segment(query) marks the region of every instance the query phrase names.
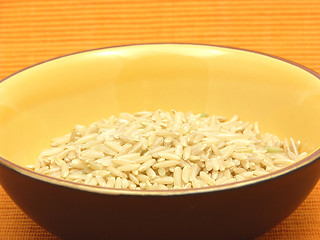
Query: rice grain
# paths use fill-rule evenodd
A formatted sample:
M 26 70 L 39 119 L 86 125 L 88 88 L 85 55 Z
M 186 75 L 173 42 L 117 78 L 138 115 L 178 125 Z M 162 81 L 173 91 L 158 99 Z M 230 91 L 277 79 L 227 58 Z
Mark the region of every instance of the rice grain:
M 224 117 L 205 114 L 184 113 L 173 110 L 169 112 L 158 110 L 154 112 L 143 111 L 134 114 L 126 113 L 121 113 L 119 118 L 112 116 L 108 119 L 95 122 L 88 126 L 76 125 L 69 134 L 54 138 L 51 142 L 51 147 L 41 153 L 33 165 L 27 165 L 28 168 L 49 176 L 100 187 L 145 190 L 188 189 L 231 183 L 261 176 L 290 165 L 306 157 L 307 153 L 299 153 L 300 141 L 295 142 L 292 138 L 282 140 L 271 134 L 261 132 L 258 122 L 252 124 L 240 121 L 236 114 L 228 120 Z

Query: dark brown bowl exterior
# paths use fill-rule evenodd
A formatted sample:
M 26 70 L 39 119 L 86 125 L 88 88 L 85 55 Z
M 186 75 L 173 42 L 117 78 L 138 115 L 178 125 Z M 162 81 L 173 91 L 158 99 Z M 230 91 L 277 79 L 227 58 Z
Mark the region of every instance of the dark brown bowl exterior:
M 57 185 L 29 177 L 0 164 L 0 182 L 5 190 L 21 209 L 37 223 L 62 239 L 122 239 L 126 238 L 141 239 L 229 239 L 251 239 L 264 233 L 291 214 L 308 195 L 316 184 L 320 176 L 320 158 L 306 165 L 291 172 L 257 183 L 218 191 L 214 189 L 210 192 L 178 195 L 154 196 L 132 195 L 115 195 L 92 192 Z

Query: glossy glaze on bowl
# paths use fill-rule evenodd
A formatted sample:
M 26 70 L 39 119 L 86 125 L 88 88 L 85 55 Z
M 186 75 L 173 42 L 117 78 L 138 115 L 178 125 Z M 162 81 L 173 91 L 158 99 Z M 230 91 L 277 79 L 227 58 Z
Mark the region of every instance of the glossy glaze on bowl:
M 320 117 L 320 82 L 317 74 L 300 66 L 264 55 L 242 50 L 221 47 L 181 44 L 150 44 L 103 49 L 85 52 L 56 59 L 30 68 L 8 78 L 0 84 L 0 178 L 0 182 L 19 207 L 38 223 L 60 237 L 74 239 L 99 239 L 139 236 L 146 239 L 152 237 L 165 238 L 169 236 L 184 237 L 206 237 L 213 236 L 217 239 L 247 239 L 263 233 L 288 216 L 310 192 L 320 176 L 319 149 L 320 137 L 318 133 Z M 240 183 L 194 190 L 142 191 L 103 189 L 57 180 L 31 172 L 21 166 L 32 163 L 42 149 L 47 147 L 50 139 L 67 133 L 76 124 L 87 124 L 112 114 L 145 110 L 155 110 L 159 108 L 166 110 L 173 109 L 230 116 L 236 113 L 244 120 L 259 122 L 263 131 L 283 137 L 291 136 L 302 141 L 302 150 L 311 153 L 306 159 L 290 167 L 266 176 Z

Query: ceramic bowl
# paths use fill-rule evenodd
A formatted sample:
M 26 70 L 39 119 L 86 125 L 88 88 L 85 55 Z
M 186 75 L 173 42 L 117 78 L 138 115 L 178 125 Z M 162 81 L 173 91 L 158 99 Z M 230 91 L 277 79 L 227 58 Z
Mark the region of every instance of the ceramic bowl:
M 308 195 L 320 178 L 320 123 L 320 83 L 318 74 L 302 66 L 283 59 L 249 51 L 224 47 L 184 44 L 148 44 L 144 45 L 124 46 L 88 51 L 65 56 L 30 67 L 4 79 L 0 85 L 0 181 L 4 189 L 17 205 L 37 223 L 62 239 L 121 239 L 125 237 L 147 239 L 195 238 L 230 239 L 251 239 L 264 233 L 289 216 Z M 236 113 L 245 121 L 258 121 L 263 131 L 277 135 L 281 138 L 292 137 L 302 142 L 301 150 L 309 153 L 307 157 L 291 166 L 262 177 L 237 183 L 191 190 L 148 191 L 120 190 L 89 186 L 52 178 L 28 170 L 24 165 L 32 164 L 42 149 L 47 148 L 52 138 L 68 133 L 75 124 L 87 125 L 102 118 L 122 112 L 135 112 L 145 110 L 173 110 L 203 112 L 230 117 Z

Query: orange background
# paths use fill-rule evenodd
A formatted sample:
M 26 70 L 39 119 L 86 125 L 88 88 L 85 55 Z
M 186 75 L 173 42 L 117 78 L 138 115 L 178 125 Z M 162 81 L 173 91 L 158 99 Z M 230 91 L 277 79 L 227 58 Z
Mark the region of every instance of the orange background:
M 199 1 L 192 0 L 186 1 L 161 0 L 155 1 L 140 0 L 124 1 L 85 1 L 77 0 L 55 1 L 0 1 L 0 75 L 1 79 L 21 69 L 44 60 L 79 51 L 116 45 L 127 44 L 165 42 L 179 42 L 213 44 L 243 48 L 264 52 L 286 58 L 302 64 L 320 73 L 320 0 L 297 0 L 289 1 L 285 0 Z M 275 228 L 263 236 L 258 240 L 275 239 L 320 239 L 320 182 L 303 204 L 288 218 Z M 0 239 L 58 239 L 37 225 L 16 207 L 0 186 Z

